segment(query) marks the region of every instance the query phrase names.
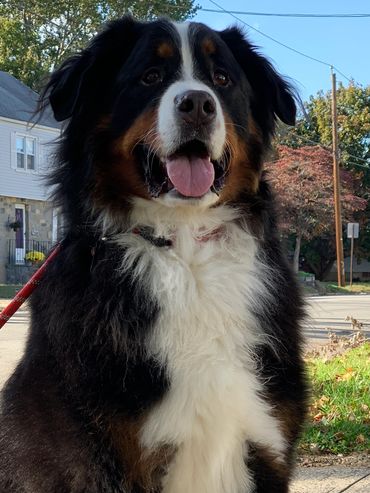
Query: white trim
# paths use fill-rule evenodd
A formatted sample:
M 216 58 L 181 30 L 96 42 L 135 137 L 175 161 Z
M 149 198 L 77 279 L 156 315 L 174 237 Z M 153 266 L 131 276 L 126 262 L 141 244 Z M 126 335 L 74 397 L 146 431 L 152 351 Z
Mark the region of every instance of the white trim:
M 60 134 L 61 130 L 60 128 L 46 126 L 38 124 L 33 124 L 32 122 L 28 122 L 26 121 L 13 119 L 2 116 L 0 116 L 0 123 L 2 119 L 5 122 L 13 123 L 24 126 L 31 130 L 34 129 L 39 129 L 57 133 L 58 134 Z
M 52 211 L 52 242 L 55 243 L 57 242 L 58 238 L 58 223 L 59 213 L 58 209 L 54 207 Z
M 15 245 L 15 263 L 18 265 L 22 265 L 25 263 L 26 247 L 26 235 L 27 231 L 26 216 L 26 208 L 25 204 L 17 204 L 17 202 L 14 206 L 14 214 L 16 219 L 16 215 L 15 213 L 16 209 L 20 209 L 23 210 L 23 247 L 22 249 L 18 248 L 16 248 L 16 242 Z M 17 259 L 22 259 L 18 262 Z
M 25 196 L 14 195 L 10 193 L 0 193 L 0 197 L 3 197 L 14 198 L 18 200 L 30 200 L 40 202 L 48 202 L 52 203 L 52 199 L 50 198 L 35 198 L 31 196 Z
M 28 134 L 24 132 L 12 131 L 11 134 L 11 147 L 12 145 L 11 154 L 11 168 L 17 172 L 29 174 L 33 174 L 37 175 L 40 167 L 40 141 L 39 137 L 31 134 Z M 27 169 L 27 154 L 26 149 L 27 143 L 25 140 L 25 145 L 24 162 L 25 168 L 17 168 L 17 149 L 16 147 L 17 137 L 28 139 L 33 139 L 35 143 L 34 165 L 34 169 Z

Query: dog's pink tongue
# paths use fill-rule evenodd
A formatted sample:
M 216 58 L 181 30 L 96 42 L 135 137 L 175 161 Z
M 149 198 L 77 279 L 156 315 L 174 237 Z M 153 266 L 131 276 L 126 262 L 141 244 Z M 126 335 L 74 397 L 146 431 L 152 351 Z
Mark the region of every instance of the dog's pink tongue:
M 188 157 L 184 156 L 178 156 L 174 157 L 171 157 L 166 160 L 167 173 L 172 183 L 179 193 L 188 197 L 200 197 L 207 193 L 214 181 L 214 168 L 208 156 L 203 158 L 192 156 Z

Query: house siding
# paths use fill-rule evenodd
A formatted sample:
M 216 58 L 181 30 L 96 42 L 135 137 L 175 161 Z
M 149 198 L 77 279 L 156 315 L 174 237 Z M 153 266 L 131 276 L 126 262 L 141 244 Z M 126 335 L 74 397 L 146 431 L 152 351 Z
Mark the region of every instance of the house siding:
M 15 265 L 9 258 L 9 248 L 15 248 L 16 233 L 9 227 L 9 223 L 14 222 L 15 218 L 15 208 L 16 204 L 25 206 L 25 245 L 33 245 L 32 240 L 52 243 L 53 221 L 53 203 L 48 200 L 51 190 L 46 186 L 45 178 L 51 165 L 52 156 L 51 155 L 55 148 L 55 141 L 60 133 L 59 129 L 37 125 L 33 127 L 24 122 L 14 120 L 0 116 L 0 284 L 7 283 L 23 283 L 28 279 L 33 267 L 28 265 Z M 36 171 L 24 171 L 16 169 L 16 155 L 15 138 L 17 134 L 36 138 Z
M 0 117 L 0 196 L 15 197 L 36 200 L 47 200 L 51 190 L 46 187 L 44 178 L 51 163 L 51 154 L 55 148 L 55 140 L 59 135 L 59 130 L 51 128 L 37 126 L 33 127 L 28 126 L 27 123 L 10 120 Z M 36 159 L 37 167 L 35 171 L 24 171 L 15 169 L 14 164 L 16 158 L 15 141 L 15 137 L 16 133 L 33 137 L 37 139 L 37 148 Z
M 355 256 L 353 260 L 353 281 L 370 281 L 370 262 L 367 260 L 359 258 Z M 325 281 L 337 281 L 337 271 L 336 262 L 334 262 L 332 268 L 326 277 Z M 344 257 L 344 264 L 346 279 L 349 280 L 350 272 L 350 257 Z

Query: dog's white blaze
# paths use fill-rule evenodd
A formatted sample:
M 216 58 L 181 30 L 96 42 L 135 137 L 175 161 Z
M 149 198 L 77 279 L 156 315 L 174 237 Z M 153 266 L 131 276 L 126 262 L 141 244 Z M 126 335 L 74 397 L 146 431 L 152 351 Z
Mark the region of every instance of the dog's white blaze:
M 258 370 L 253 359 L 253 351 L 262 340 L 257 322 L 252 313 L 253 306 L 267 301 L 269 296 L 260 280 L 266 275 L 265 268 L 256 258 L 256 242 L 249 233 L 234 223 L 236 212 L 225 206 L 210 209 L 190 206 L 172 208 L 137 198 L 132 216 L 133 224 L 144 224 L 154 227 L 157 235 L 176 235 L 175 246 L 169 249 L 156 247 L 139 237 L 131 235 L 117 237 L 117 242 L 127 247 L 122 268 L 132 270 L 148 288 L 160 306 L 160 315 L 148 343 L 147 351 L 167 368 L 171 386 L 162 401 L 151 410 L 142 430 L 142 445 L 150 450 L 162 444 L 175 444 L 177 452 L 163 483 L 163 493 L 246 493 L 252 490 L 253 482 L 245 465 L 247 439 L 267 448 L 281 458 L 285 445 L 278 421 L 272 416 L 270 407 L 260 396 L 262 386 L 257 377 Z M 226 228 L 222 238 L 201 242 L 198 238 L 221 226 Z
M 175 26 L 179 35 L 181 43 L 182 67 L 182 77 L 185 81 L 187 79 L 193 80 L 193 59 L 189 39 L 189 29 L 190 25 L 187 21 L 183 23 L 176 23 Z
M 206 91 L 212 96 L 216 104 L 216 119 L 212 133 L 210 136 L 211 159 L 220 159 L 224 149 L 226 134 L 225 123 L 222 108 L 219 100 L 215 92 L 208 86 L 194 77 L 194 66 L 193 55 L 191 49 L 189 35 L 189 23 L 182 24 L 173 24 L 179 35 L 181 45 L 181 54 L 182 60 L 181 69 L 179 73 L 179 80 L 170 85 L 162 97 L 159 105 L 158 114 L 158 133 L 160 142 L 159 151 L 165 157 L 175 152 L 181 143 L 181 137 L 179 125 L 175 110 L 175 99 L 178 95 L 190 90 Z M 194 140 L 198 135 L 194 134 Z

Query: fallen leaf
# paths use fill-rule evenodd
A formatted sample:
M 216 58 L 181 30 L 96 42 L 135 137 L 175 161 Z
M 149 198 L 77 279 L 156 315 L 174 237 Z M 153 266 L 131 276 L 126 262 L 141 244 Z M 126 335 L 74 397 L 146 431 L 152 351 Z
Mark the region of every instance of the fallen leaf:
M 351 371 L 347 371 L 346 373 L 342 374 L 338 374 L 335 376 L 335 380 L 338 381 L 348 381 L 353 378 L 353 376 L 357 373 L 353 370 Z
M 312 453 L 316 453 L 319 452 L 319 448 L 317 443 L 310 443 L 310 449 Z
M 356 443 L 361 444 L 362 444 L 366 442 L 366 439 L 364 435 L 362 434 L 361 434 L 356 437 Z
M 345 434 L 342 432 L 338 432 L 334 434 L 334 440 L 338 442 L 339 441 L 343 440 L 345 438 Z

